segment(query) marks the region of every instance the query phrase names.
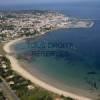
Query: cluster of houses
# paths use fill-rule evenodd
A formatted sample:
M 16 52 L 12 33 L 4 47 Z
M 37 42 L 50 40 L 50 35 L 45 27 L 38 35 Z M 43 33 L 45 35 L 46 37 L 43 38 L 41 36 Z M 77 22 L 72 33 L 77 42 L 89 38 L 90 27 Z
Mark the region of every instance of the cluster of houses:
M 49 30 L 57 28 L 57 29 L 59 28 L 63 28 L 68 22 L 69 18 L 64 16 L 64 15 L 57 13 L 47 12 L 43 13 L 43 14 L 38 12 L 36 13 L 26 13 L 28 12 L 24 13 L 23 12 L 21 13 L 16 13 L 12 12 L 14 13 L 0 13 L 0 40 L 9 40 L 9 38 L 19 37 L 25 35 L 31 35 L 36 33 L 45 34 L 43 33 Z
M 33 90 L 35 87 L 30 81 L 25 79 L 21 76 L 17 74 L 17 73 L 12 70 L 11 71 L 9 59 L 8 61 L 7 58 L 1 55 L 0 56 L 0 77 L 2 77 L 4 79 L 14 92 L 15 93 L 18 95 L 19 94 L 17 90 L 18 89 L 21 87 L 26 88 L 29 90 Z

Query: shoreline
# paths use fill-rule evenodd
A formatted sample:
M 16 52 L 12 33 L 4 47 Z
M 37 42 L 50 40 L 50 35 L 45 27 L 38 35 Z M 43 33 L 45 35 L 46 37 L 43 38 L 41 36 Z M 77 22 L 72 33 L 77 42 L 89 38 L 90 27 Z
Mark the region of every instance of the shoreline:
M 91 100 L 93 99 L 82 96 L 77 95 L 66 91 L 61 90 L 52 86 L 51 85 L 44 82 L 40 80 L 34 76 L 33 77 L 33 73 L 32 75 L 29 71 L 26 70 L 22 67 L 21 66 L 18 62 L 18 61 L 15 57 L 10 55 L 11 51 L 12 51 L 10 47 L 12 45 L 23 39 L 29 38 L 27 37 L 22 37 L 24 38 L 20 38 L 13 40 L 12 40 L 9 42 L 5 44 L 3 48 L 6 53 L 7 53 L 6 57 L 11 61 L 11 65 L 12 69 L 18 73 L 22 76 L 29 80 L 33 83 L 49 91 L 59 95 L 64 95 L 66 97 L 70 97 L 77 100 Z

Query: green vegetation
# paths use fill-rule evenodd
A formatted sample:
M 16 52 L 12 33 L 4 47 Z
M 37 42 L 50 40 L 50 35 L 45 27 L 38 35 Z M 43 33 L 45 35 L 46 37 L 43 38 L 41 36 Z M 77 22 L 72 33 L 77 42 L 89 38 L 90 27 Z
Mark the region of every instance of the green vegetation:
M 9 58 L 8 60 L 6 56 L 3 56 L 2 59 L 2 61 L 4 61 L 8 69 L 10 67 L 11 69 L 11 64 Z
M 0 91 L 0 100 L 6 100 L 6 98 L 4 96 L 2 91 Z
M 0 84 L 2 81 L 0 77 L 0 79 Z
M 4 78 L 11 88 L 11 89 L 15 91 L 16 95 L 22 100 L 55 100 L 55 97 L 56 99 L 58 95 L 52 93 L 43 89 L 44 88 L 41 88 L 32 83 L 28 80 L 19 75 L 17 74 L 19 73 L 17 73 L 11 69 L 11 65 L 9 60 L 4 56 L 3 56 L 1 57 L 0 58 L 0 76 Z M 59 95 L 59 100 L 61 99 L 62 100 L 75 100 L 69 97 L 64 97 L 62 94 L 60 97 Z M 1 98 L 2 98 L 2 94 L 0 94 L 0 99 L 0 100 L 4 100 L 2 99 Z M 1 66 L 4 64 L 6 65 L 6 68 Z
M 65 97 L 64 100 L 75 100 L 73 98 L 69 97 Z
M 23 34 L 26 36 L 32 36 L 36 34 L 37 33 L 33 32 L 35 33 L 27 32 Z
M 9 25 L 4 24 L 0 25 L 0 26 L 2 29 L 3 30 L 14 30 L 15 26 L 13 25 Z
M 52 95 L 48 92 L 44 90 L 39 88 L 38 86 L 38 88 L 36 87 L 32 90 L 28 90 L 28 89 L 24 87 L 19 87 L 21 88 L 17 88 L 17 93 L 21 99 L 22 100 L 53 100 L 53 99 Z
M 6 34 L 0 34 L 0 36 L 2 39 L 6 37 Z
M 22 100 L 53 100 L 54 96 L 53 98 L 53 94 L 41 88 L 36 86 L 28 80 L 25 79 L 21 76 L 17 74 L 19 73 L 17 73 L 12 70 L 11 71 L 10 62 L 7 58 L 3 56 L 1 57 L 0 58 L 0 65 L 1 63 L 0 68 L 0 76 L 1 76 L 5 79 L 8 84 L 9 82 L 9 84 L 13 91 L 14 90 L 16 91 L 16 95 Z M 3 68 L 2 65 L 2 61 L 4 65 L 5 63 L 7 67 L 8 68 Z M 28 86 L 32 86 L 32 89 L 28 88 Z M 13 82 L 13 84 L 10 84 L 10 82 Z M 0 99 L 0 100 L 4 100 L 2 99 Z
M 73 98 L 69 97 L 64 97 L 62 94 L 61 97 L 63 100 L 75 100 Z

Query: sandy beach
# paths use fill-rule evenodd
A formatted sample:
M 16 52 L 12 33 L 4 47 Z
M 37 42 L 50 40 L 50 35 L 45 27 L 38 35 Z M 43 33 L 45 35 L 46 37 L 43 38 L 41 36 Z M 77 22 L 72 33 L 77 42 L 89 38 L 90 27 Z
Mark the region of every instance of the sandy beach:
M 27 79 L 41 87 L 47 90 L 57 94 L 59 95 L 63 95 L 67 97 L 71 97 L 75 99 L 76 100 L 92 100 L 92 99 L 82 96 L 77 95 L 66 91 L 61 90 L 52 86 L 51 85 L 44 82 L 40 80 L 34 76 L 28 71 L 27 72 L 27 68 L 26 70 L 22 67 L 20 65 L 18 62 L 18 61 L 15 57 L 10 55 L 11 52 L 12 54 L 12 52 L 11 48 L 10 48 L 12 44 L 14 44 L 23 39 L 25 38 L 20 38 L 18 39 L 12 40 L 5 44 L 3 48 L 6 53 L 8 54 L 6 55 L 9 60 L 10 58 L 12 69 L 14 70 Z

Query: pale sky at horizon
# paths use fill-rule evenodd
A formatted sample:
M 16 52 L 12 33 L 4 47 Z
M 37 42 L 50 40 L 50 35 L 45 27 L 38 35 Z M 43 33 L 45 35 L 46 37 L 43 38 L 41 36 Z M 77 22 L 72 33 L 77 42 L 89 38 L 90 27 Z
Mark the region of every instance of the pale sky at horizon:
M 38 3 L 50 3 L 63 2 L 78 2 L 91 1 L 89 2 L 93 1 L 95 2 L 96 1 L 100 1 L 98 0 L 0 0 L 0 5 L 4 5 L 15 4 L 25 4 Z

